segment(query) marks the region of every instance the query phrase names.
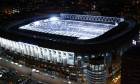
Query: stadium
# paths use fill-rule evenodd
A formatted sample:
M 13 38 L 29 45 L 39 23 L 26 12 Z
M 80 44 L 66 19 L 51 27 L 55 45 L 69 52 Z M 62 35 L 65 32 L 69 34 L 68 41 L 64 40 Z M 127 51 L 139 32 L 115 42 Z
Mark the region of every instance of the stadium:
M 112 75 L 110 74 L 116 73 L 121 68 L 120 64 L 122 55 L 129 47 L 133 45 L 138 36 L 139 31 L 137 22 L 134 20 L 115 17 L 95 16 L 90 15 L 70 14 L 48 14 L 48 15 L 31 18 L 26 19 L 14 22 L 0 29 L 0 45 L 2 48 L 2 53 L 5 53 L 7 57 L 8 57 L 14 61 L 24 64 L 29 67 L 37 69 L 41 71 L 65 78 L 72 80 L 76 80 L 78 82 L 85 82 L 85 81 L 89 84 L 106 84 L 106 80 Z

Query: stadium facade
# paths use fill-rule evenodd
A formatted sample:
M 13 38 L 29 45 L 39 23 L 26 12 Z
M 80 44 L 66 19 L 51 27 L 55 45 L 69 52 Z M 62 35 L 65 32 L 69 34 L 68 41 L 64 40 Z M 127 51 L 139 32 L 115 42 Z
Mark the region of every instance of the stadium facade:
M 121 56 L 132 44 L 137 38 L 139 29 L 138 30 L 138 25 L 136 21 L 129 19 L 119 18 L 115 17 L 95 16 L 88 15 L 68 14 L 61 14 L 59 15 L 48 15 L 32 18 L 27 19 L 15 22 L 1 29 L 0 30 L 0 45 L 2 48 L 2 53 L 6 53 L 6 56 L 11 57 L 15 61 L 25 64 L 27 66 L 41 70 L 52 74 L 80 82 L 84 82 L 85 80 L 89 84 L 105 84 L 108 77 L 109 77 L 121 68 L 120 64 L 121 62 Z

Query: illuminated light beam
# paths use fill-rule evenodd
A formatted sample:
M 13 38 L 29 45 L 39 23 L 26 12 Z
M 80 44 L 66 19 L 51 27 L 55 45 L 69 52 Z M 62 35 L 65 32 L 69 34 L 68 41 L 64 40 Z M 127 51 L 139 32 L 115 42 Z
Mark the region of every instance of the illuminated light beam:
M 60 19 L 57 17 L 51 17 L 50 20 L 52 21 L 56 21 Z
M 40 23 L 41 22 L 38 21 L 34 22 L 34 25 L 39 25 Z

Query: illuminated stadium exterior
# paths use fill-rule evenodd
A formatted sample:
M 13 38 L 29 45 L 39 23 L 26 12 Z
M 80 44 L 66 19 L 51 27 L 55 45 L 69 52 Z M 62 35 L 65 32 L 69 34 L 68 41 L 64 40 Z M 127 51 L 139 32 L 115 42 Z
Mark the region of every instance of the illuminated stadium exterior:
M 1 50 L 16 61 L 24 63 L 27 66 L 41 70 L 59 76 L 80 82 L 84 82 L 86 80 L 88 84 L 105 84 L 108 77 L 113 73 L 120 69 L 121 57 L 124 51 L 126 51 L 132 44 L 132 40 L 136 40 L 138 29 L 136 21 L 130 19 L 126 19 L 114 17 L 94 16 L 89 15 L 67 14 L 62 14 L 58 15 L 53 15 L 56 17 L 52 17 L 52 15 L 49 15 L 32 18 L 27 19 L 13 23 L 5 27 L 0 30 L 0 45 L 3 50 Z

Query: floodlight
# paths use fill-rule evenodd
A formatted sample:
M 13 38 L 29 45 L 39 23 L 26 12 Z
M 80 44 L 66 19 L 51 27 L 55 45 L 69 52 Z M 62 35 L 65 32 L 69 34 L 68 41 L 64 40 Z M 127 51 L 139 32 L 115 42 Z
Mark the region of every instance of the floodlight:
M 40 23 L 41 22 L 37 21 L 33 23 L 36 25 L 39 25 Z
M 51 17 L 50 20 L 53 21 L 59 20 L 58 17 Z

